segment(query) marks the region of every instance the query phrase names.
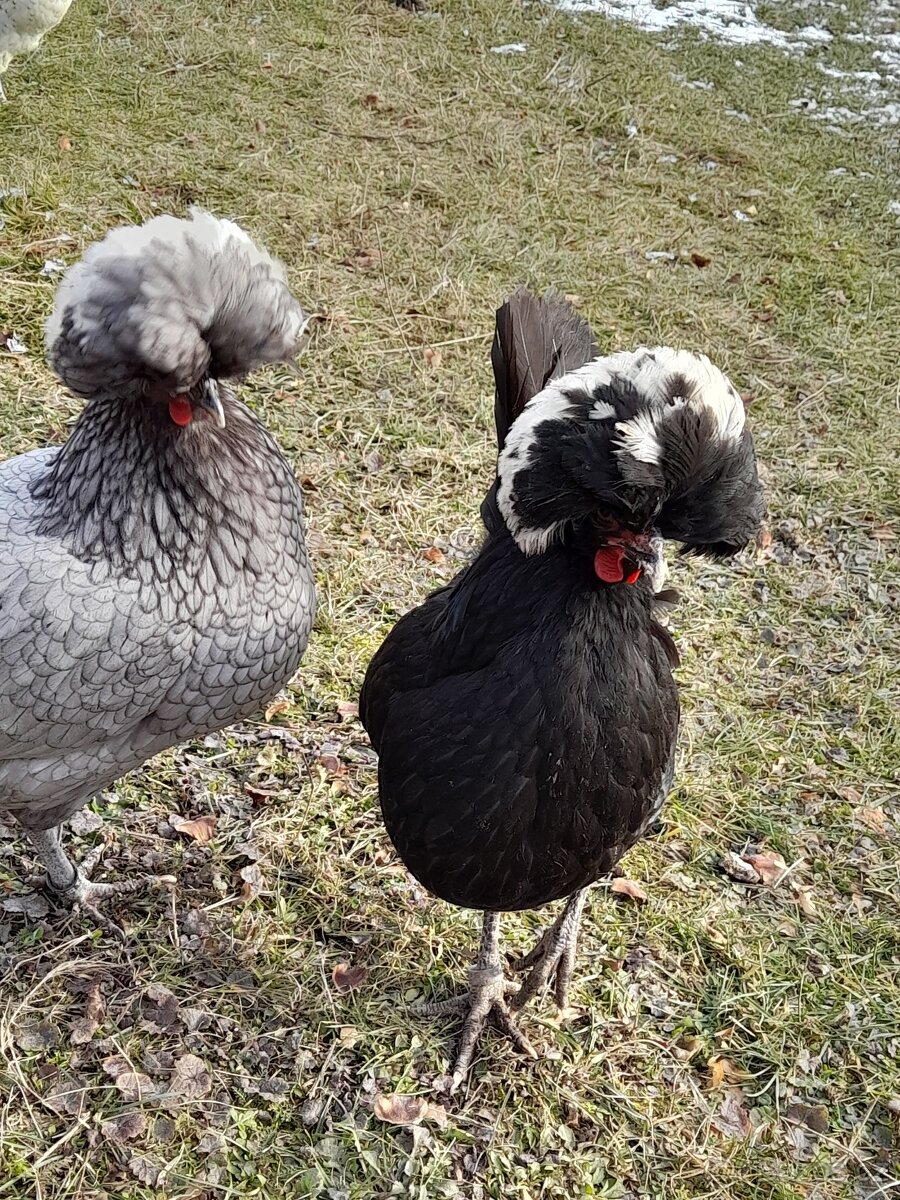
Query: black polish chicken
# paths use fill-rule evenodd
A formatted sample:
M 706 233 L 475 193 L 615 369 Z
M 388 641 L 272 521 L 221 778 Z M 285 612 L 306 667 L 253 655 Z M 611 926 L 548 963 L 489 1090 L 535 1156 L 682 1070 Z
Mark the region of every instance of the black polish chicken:
M 288 290 L 282 268 L 237 225 L 195 210 L 190 219 L 160 216 L 139 227 L 118 228 L 87 252 L 62 280 L 45 334 L 49 364 L 65 385 L 88 401 L 63 447 L 33 451 L 0 463 L 0 806 L 17 818 L 46 869 L 49 887 L 114 930 L 95 905 L 106 896 L 146 886 L 142 878 L 96 884 L 71 862 L 60 844 L 62 823 L 112 782 L 160 751 L 250 715 L 292 678 L 306 649 L 316 598 L 303 532 L 301 492 L 288 462 L 260 422 L 227 383 L 264 364 L 292 359 L 304 324 L 303 312 Z
M 489 1015 L 526 1054 L 534 1050 L 515 1022 L 515 1012 L 555 977 L 556 1002 L 565 1009 L 585 894 L 654 823 L 672 783 L 680 704 L 671 671 L 678 658 L 670 636 L 653 615 L 663 571 L 660 539 L 674 539 L 693 552 L 725 557 L 746 545 L 760 529 L 763 505 L 752 440 L 737 390 L 704 356 L 660 347 L 599 357 L 590 329 L 562 298 L 550 292 L 539 300 L 521 289 L 498 311 L 493 353 L 499 452 L 497 479 L 481 510 L 488 534 L 472 565 L 399 621 L 372 660 L 361 693 L 361 718 L 379 755 L 380 802 L 389 836 L 411 873 L 430 891 L 452 904 L 484 911 L 483 936 L 466 997 L 429 1009 L 467 1012 L 451 1082 L 454 1089 L 465 1079 L 482 1026 Z M 517 969 L 530 970 L 521 986 L 505 979 L 499 952 L 499 912 L 536 908 L 559 899 L 567 901 L 561 915 Z

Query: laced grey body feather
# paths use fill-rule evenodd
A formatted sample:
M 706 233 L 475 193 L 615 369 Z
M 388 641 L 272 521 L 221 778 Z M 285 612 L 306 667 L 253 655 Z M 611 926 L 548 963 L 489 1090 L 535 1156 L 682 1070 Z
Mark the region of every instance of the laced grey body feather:
M 301 493 L 288 462 L 255 416 L 220 383 L 226 426 L 201 418 L 180 429 L 153 395 L 154 374 L 190 390 L 201 373 L 237 375 L 263 361 L 289 356 L 303 318 L 274 264 L 235 227 L 200 214 L 191 222 L 164 218 L 159 238 L 145 236 L 155 222 L 130 232 L 140 244 L 133 259 L 95 247 L 64 283 L 48 331 L 48 355 L 62 377 L 91 397 L 68 442 L 59 450 L 38 450 L 0 464 L 0 803 L 32 831 L 54 828 L 110 783 L 164 748 L 217 729 L 252 713 L 291 679 L 305 650 L 314 614 L 314 586 L 303 535 Z M 153 309 L 151 287 L 163 262 L 171 329 Z M 188 337 L 193 295 L 204 297 L 203 320 Z M 227 357 L 217 356 L 216 343 L 223 322 L 228 326 Z M 117 326 L 92 317 L 104 307 L 122 314 Z

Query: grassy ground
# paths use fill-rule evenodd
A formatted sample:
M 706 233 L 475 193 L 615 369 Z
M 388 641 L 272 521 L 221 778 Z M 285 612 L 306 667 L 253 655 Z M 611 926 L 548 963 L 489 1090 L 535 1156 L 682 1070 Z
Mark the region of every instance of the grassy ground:
M 44 261 L 70 260 L 111 225 L 199 203 L 242 222 L 287 261 L 296 293 L 319 316 L 300 380 L 271 371 L 247 392 L 293 458 L 306 489 L 322 600 L 315 638 L 288 704 L 260 721 L 165 756 L 123 783 L 75 825 L 80 854 L 103 836 L 112 873 L 150 866 L 179 873 L 178 887 L 118 910 L 133 935 L 127 952 L 55 912 L 15 913 L 29 862 L 20 841 L 0 854 L 0 1199 L 377 1197 L 880 1199 L 900 1189 L 900 1000 L 897 616 L 898 243 L 889 131 L 831 133 L 789 103 L 824 81 L 814 62 L 759 48 L 727 49 L 682 36 L 672 50 L 628 27 L 503 0 L 442 0 L 423 18 L 381 2 L 80 0 L 35 57 L 13 64 L 0 121 L 0 190 L 22 189 L 0 200 L 0 334 L 15 333 L 28 353 L 0 355 L 0 452 L 9 455 L 62 436 L 77 410 L 41 364 L 41 327 L 55 288 Z M 633 851 L 625 865 L 649 896 L 641 908 L 594 890 L 580 958 L 576 1017 L 561 1025 L 546 1002 L 525 1019 L 546 1057 L 531 1065 L 489 1035 L 466 1093 L 451 1103 L 438 1090 L 456 1030 L 413 1013 L 415 998 L 448 995 L 464 981 L 476 920 L 424 895 L 396 864 L 378 821 L 372 755 L 351 709 L 367 661 L 394 618 L 455 570 L 477 538 L 476 509 L 493 470 L 488 353 L 493 307 L 518 282 L 575 293 L 605 347 L 665 340 L 709 352 L 747 393 L 769 489 L 773 543 L 735 565 L 675 564 L 685 717 L 680 775 L 662 836 Z M 723 853 L 779 853 L 793 870 L 781 884 L 740 885 L 719 868 Z M 373 1113 L 376 1095 L 420 1095 L 437 1106 L 418 1127 L 391 1126 Z M 207 845 L 175 832 L 168 815 L 217 818 Z M 547 913 L 506 919 L 508 945 L 526 947 Z M 769 21 L 808 24 L 810 6 L 768 5 Z M 364 968 L 344 993 L 332 973 L 341 962 Z M 854 2 L 828 19 L 847 23 L 867 10 Z M 496 55 L 489 48 L 522 40 L 526 54 Z M 715 86 L 685 88 L 672 73 Z

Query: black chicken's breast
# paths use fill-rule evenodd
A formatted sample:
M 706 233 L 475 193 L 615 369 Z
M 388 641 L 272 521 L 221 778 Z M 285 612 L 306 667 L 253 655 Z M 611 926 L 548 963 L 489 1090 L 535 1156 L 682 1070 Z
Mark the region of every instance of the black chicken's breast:
M 522 555 L 507 532 L 491 536 L 475 564 L 399 622 L 370 665 L 361 699 L 361 717 L 379 753 L 379 787 L 386 828 L 403 861 L 424 886 L 448 902 L 477 909 L 512 910 L 536 907 L 571 894 L 607 873 L 654 819 L 671 785 L 679 708 L 669 662 L 672 651 L 667 633 L 653 620 L 650 583 L 622 589 L 599 587 L 581 559 L 564 546 L 530 559 Z

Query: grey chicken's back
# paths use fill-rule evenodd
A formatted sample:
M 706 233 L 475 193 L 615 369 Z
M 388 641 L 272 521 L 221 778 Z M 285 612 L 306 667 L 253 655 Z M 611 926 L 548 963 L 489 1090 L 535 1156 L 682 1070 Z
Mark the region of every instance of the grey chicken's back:
M 29 828 L 50 828 L 78 810 L 91 796 L 162 749 L 222 727 L 253 712 L 292 677 L 306 647 L 314 613 L 314 585 L 303 539 L 300 492 L 281 455 L 266 464 L 280 495 L 266 528 L 266 512 L 261 512 L 262 570 L 235 570 L 230 578 L 207 585 L 208 565 L 196 562 L 175 588 L 157 573 L 129 571 L 107 557 L 78 556 L 61 538 L 38 532 L 42 504 L 31 496 L 31 484 L 45 474 L 59 451 L 40 450 L 0 463 L 0 803 Z

